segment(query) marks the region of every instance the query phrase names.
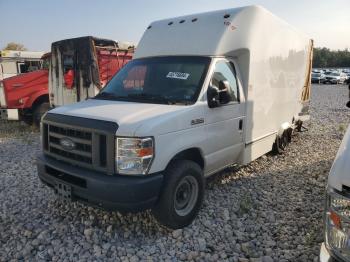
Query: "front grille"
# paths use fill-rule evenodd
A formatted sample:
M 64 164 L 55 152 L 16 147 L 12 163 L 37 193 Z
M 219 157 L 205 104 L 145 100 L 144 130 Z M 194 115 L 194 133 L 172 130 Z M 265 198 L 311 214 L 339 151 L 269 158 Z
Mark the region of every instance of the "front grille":
M 112 162 L 107 160 L 111 155 L 111 151 L 108 151 L 107 143 L 108 135 L 98 130 L 84 130 L 82 128 L 64 125 L 60 125 L 59 123 L 51 123 L 43 122 L 43 129 L 42 129 L 44 153 L 59 160 L 71 164 L 101 171 L 110 171 L 115 168 L 107 165 Z M 62 139 L 68 140 L 74 143 L 74 148 L 66 148 L 61 142 Z

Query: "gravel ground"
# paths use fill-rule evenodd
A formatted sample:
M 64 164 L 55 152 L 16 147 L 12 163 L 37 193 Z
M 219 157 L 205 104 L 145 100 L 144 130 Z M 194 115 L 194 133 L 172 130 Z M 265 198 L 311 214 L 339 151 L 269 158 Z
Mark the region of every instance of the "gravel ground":
M 322 218 L 324 195 L 327 175 L 349 121 L 350 112 L 344 106 L 348 96 L 346 86 L 313 85 L 311 114 L 313 120 L 307 125 L 309 131 L 295 134 L 292 143 L 284 154 L 276 156 L 267 155 L 244 167 L 228 169 L 212 177 L 208 182 L 204 204 L 198 217 L 192 225 L 182 230 L 171 231 L 158 225 L 148 211 L 134 215 L 122 215 L 116 212 L 111 213 L 76 203 L 61 203 L 49 188 L 40 184 L 36 174 L 35 155 L 40 152 L 39 133 L 34 130 L 29 130 L 18 124 L 0 122 L 0 261 L 92 261 L 187 260 L 216 261 L 220 260 L 235 261 L 317 261 L 320 244 L 323 240 L 322 229 Z

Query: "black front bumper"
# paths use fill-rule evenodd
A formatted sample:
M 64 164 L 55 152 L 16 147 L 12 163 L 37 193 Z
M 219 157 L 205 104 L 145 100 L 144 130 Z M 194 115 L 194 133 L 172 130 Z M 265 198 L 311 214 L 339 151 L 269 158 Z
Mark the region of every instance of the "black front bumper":
M 37 159 L 37 166 L 39 178 L 46 184 L 51 187 L 55 187 L 56 183 L 62 183 L 71 186 L 71 194 L 72 200 L 76 200 L 80 201 L 109 210 L 116 210 L 126 212 L 135 212 L 144 210 L 153 207 L 158 199 L 163 180 L 163 174 L 158 174 L 150 175 L 146 177 L 132 177 L 117 175 L 110 175 L 79 167 L 73 166 L 46 156 L 40 155 Z

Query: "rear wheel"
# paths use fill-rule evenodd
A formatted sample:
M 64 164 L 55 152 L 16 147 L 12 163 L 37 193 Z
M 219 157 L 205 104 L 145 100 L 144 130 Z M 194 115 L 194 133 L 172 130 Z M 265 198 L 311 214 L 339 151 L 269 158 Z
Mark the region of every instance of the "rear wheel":
M 281 136 L 277 135 L 276 139 L 273 145 L 272 152 L 275 154 L 280 154 L 284 151 L 285 151 L 288 145 L 291 141 L 292 131 L 292 129 L 288 129 L 284 131 Z
M 184 160 L 177 160 L 170 164 L 165 173 L 164 179 L 165 179 L 159 201 L 152 210 L 152 213 L 159 223 L 172 229 L 182 228 L 192 223 L 197 215 L 202 204 L 204 193 L 204 186 L 205 184 L 202 170 L 199 165 L 192 161 Z
M 44 114 L 49 110 L 50 106 L 48 102 L 44 102 L 36 106 L 33 113 L 33 122 L 36 127 L 39 127 L 40 125 L 41 119 Z

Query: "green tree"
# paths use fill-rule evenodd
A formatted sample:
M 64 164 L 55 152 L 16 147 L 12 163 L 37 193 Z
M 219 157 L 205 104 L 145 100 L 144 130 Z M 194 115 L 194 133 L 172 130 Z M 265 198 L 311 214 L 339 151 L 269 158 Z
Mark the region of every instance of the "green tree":
M 324 47 L 322 48 L 314 48 L 313 61 L 313 67 L 317 68 L 330 67 L 350 67 L 350 51 L 347 49 L 334 51 Z
M 27 50 L 27 48 L 25 48 L 23 44 L 12 42 L 8 43 L 3 49 L 4 50 L 8 50 L 23 51 Z

